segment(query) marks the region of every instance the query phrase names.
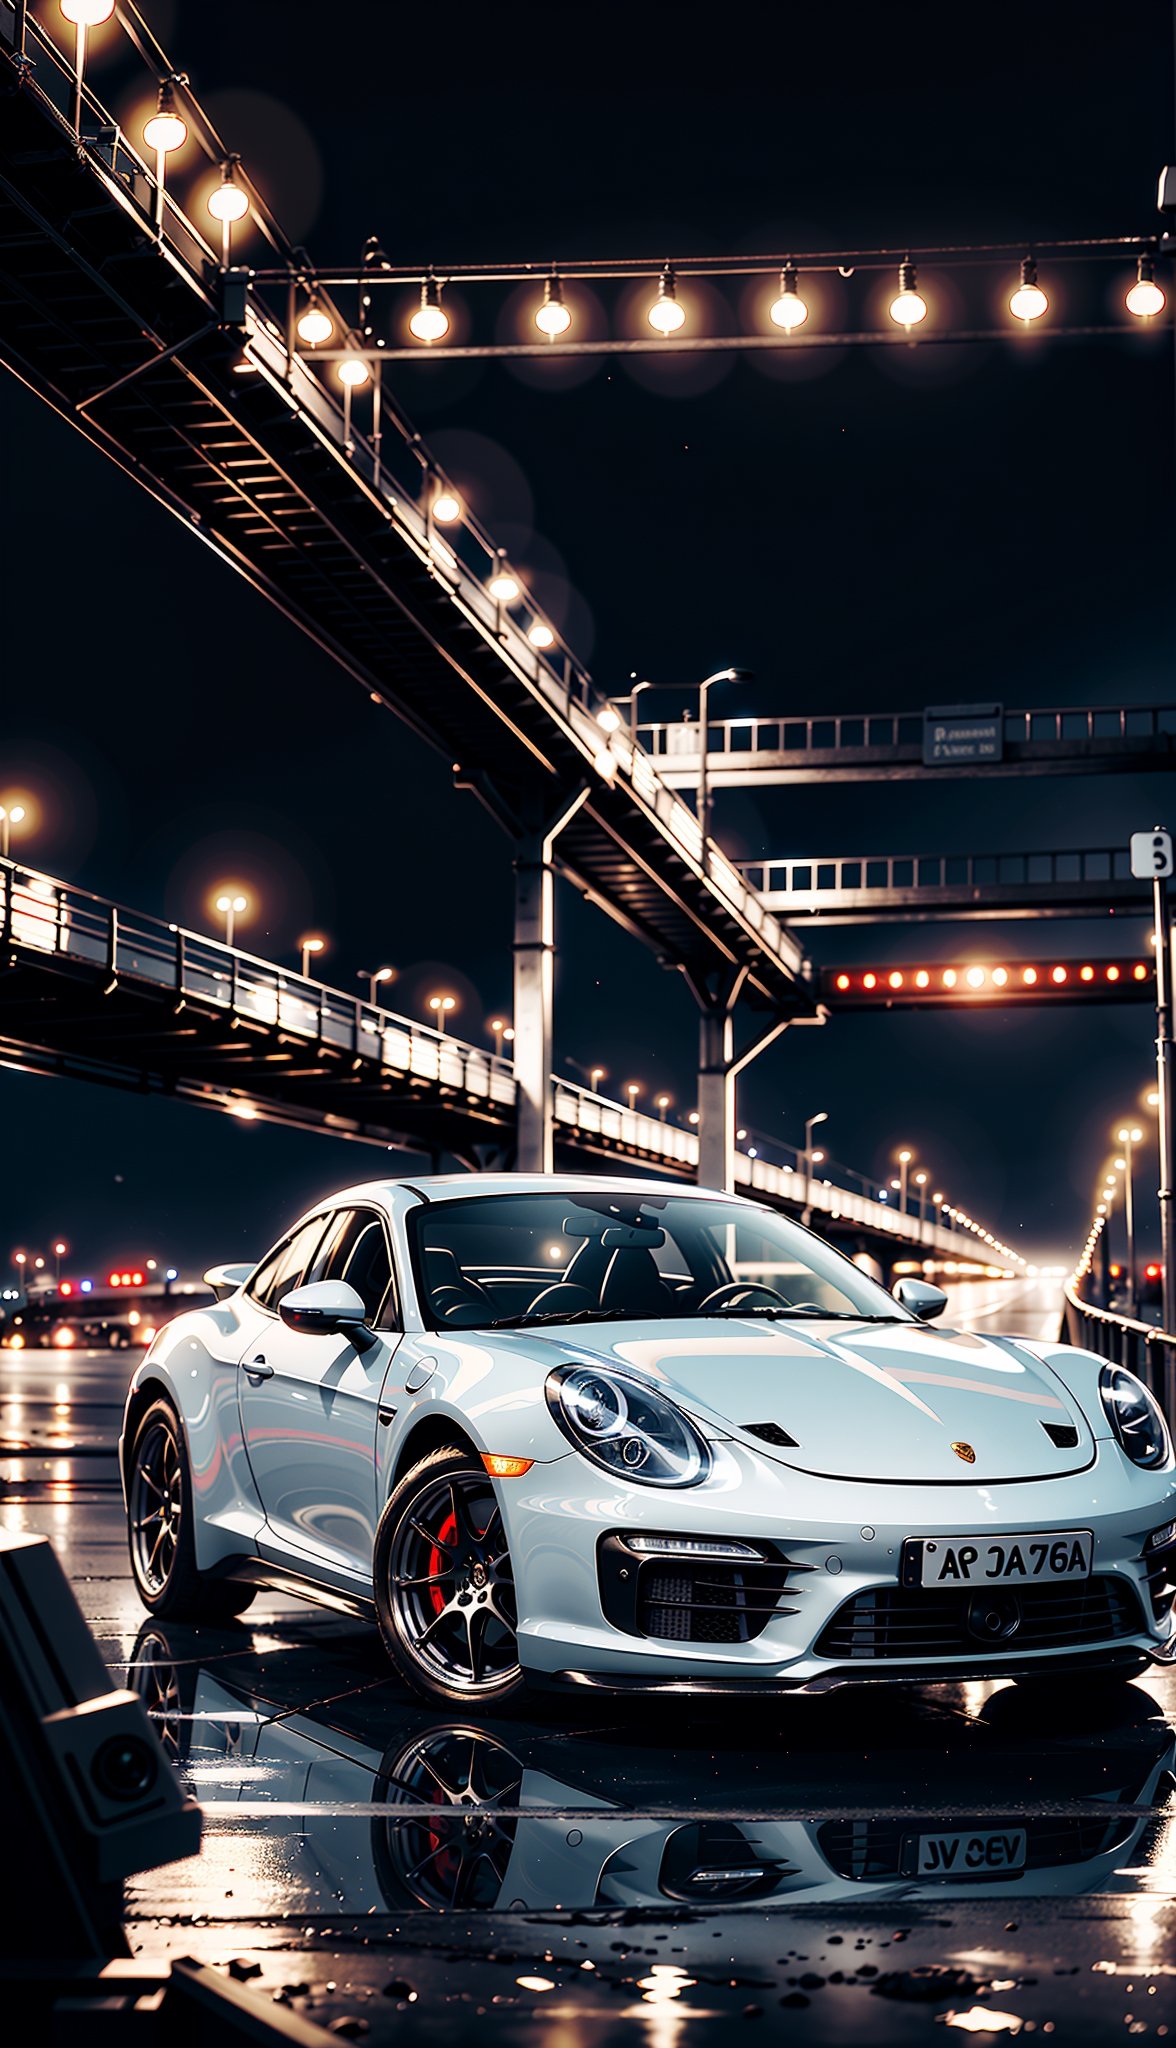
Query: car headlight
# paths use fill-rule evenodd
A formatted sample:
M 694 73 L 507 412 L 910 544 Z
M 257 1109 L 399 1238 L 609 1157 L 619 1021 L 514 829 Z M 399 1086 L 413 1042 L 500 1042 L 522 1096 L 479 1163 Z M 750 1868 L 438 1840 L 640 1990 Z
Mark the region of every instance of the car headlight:
M 711 1462 L 708 1444 L 692 1423 L 665 1395 L 610 1369 L 566 1365 L 547 1376 L 546 1396 L 555 1421 L 578 1450 L 612 1475 L 665 1488 L 695 1485 L 707 1476 Z
M 1171 1455 L 1171 1442 L 1163 1414 L 1151 1393 L 1132 1373 L 1118 1366 L 1105 1365 L 1100 1378 L 1100 1393 L 1104 1409 L 1122 1448 L 1129 1459 L 1139 1467 L 1153 1467 L 1166 1463 Z

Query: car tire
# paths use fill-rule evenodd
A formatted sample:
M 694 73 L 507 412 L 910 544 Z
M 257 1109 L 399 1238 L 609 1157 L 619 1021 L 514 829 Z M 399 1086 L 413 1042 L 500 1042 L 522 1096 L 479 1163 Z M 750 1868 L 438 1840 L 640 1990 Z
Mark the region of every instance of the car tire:
M 436 1449 L 411 1468 L 392 1490 L 378 1525 L 374 1549 L 374 1585 L 380 1629 L 387 1652 L 402 1679 L 415 1694 L 432 1705 L 476 1707 L 484 1711 L 517 1706 L 527 1695 L 526 1681 L 518 1661 L 513 1576 L 500 1510 L 492 1483 L 479 1456 L 456 1446 Z
M 191 1506 L 193 1495 L 184 1432 L 171 1401 L 160 1397 L 145 1411 L 137 1426 L 127 1461 L 127 1506 L 128 1542 L 132 1573 L 140 1599 L 153 1615 L 178 1620 L 226 1620 L 242 1614 L 254 1598 L 256 1589 L 240 1582 L 213 1578 L 197 1569 Z

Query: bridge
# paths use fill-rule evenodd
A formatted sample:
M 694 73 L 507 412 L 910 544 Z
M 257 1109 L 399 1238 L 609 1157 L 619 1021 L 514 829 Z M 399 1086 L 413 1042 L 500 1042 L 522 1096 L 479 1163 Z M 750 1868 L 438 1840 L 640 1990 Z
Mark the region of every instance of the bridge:
M 1168 771 L 1176 765 L 1176 705 L 1116 705 L 996 711 L 1001 737 L 993 758 L 926 760 L 926 712 L 826 714 L 708 719 L 705 779 L 711 789 L 757 787 L 818 782 L 896 781 L 932 778 L 1109 774 Z M 703 771 L 698 720 L 637 724 L 636 735 L 668 787 L 696 789 Z
M 713 1178 L 728 1177 L 732 1146 L 736 1003 L 761 1013 L 764 1044 L 786 1019 L 818 1014 L 801 951 L 628 736 L 600 722 L 609 705 L 509 568 L 503 552 L 467 511 L 440 531 L 435 511 L 442 474 L 408 421 L 377 383 L 370 432 L 361 432 L 350 386 L 328 386 L 295 351 L 292 318 L 300 258 L 252 190 L 250 208 L 289 273 L 289 290 L 271 302 L 218 253 L 86 81 L 79 93 L 73 61 L 39 12 L 0 2 L 0 361 L 313 639 L 376 706 L 391 709 L 452 762 L 455 782 L 479 797 L 512 840 L 516 881 L 514 1011 L 520 1163 L 541 1170 L 549 1164 L 555 868 L 684 977 L 700 1008 L 700 1089 L 708 1104 L 705 1145 Z M 211 160 L 229 157 L 204 115 L 198 131 Z M 173 69 L 157 49 L 146 53 L 165 76 Z
M 514 1064 L 501 1056 L 213 939 L 128 909 L 11 860 L 0 860 L 0 1065 L 19 1071 L 70 1077 L 199 1104 L 249 1121 L 263 1119 L 373 1145 L 455 1157 L 471 1167 L 517 1162 L 520 1091 Z M 816 1168 L 802 1153 L 747 1132 L 735 1155 L 731 1184 L 793 1214 L 814 1214 L 834 1239 L 889 1259 L 903 1250 L 955 1260 L 1024 1262 L 972 1219 L 941 1207 L 914 1213 L 892 1205 L 873 1181 L 845 1169 Z M 694 1179 L 700 1174 L 701 1135 L 553 1075 L 546 1112 L 553 1150 L 566 1165 L 600 1161 Z
M 766 906 L 793 926 L 861 924 L 898 920 L 906 924 L 932 920 L 999 920 L 1035 918 L 1089 917 L 1123 909 L 1147 910 L 1151 883 L 1132 877 L 1126 847 L 1100 849 L 975 855 L 895 855 L 836 857 L 790 857 L 737 863 L 746 881 L 759 892 Z

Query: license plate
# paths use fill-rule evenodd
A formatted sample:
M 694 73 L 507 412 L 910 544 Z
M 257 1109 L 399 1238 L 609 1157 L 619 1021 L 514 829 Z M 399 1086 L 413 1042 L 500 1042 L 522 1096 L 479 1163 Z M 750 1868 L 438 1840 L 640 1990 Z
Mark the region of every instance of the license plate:
M 1025 1829 L 1010 1828 L 969 1831 L 949 1831 L 905 1836 L 901 1846 L 900 1869 L 903 1876 L 951 1879 L 984 1876 L 999 1872 L 1015 1872 L 1025 1869 L 1027 1857 L 1027 1838 Z
M 1020 1585 L 1035 1582 L 1087 1579 L 1092 1570 L 1093 1539 L 1090 1530 L 1061 1531 L 968 1535 L 910 1539 L 903 1545 L 902 1584 L 909 1586 L 965 1588 L 996 1584 Z

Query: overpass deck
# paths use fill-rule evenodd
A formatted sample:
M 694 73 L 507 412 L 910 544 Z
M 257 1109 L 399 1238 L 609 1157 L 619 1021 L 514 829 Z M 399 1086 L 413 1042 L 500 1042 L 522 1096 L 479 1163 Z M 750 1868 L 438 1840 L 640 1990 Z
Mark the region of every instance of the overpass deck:
M 904 924 L 939 919 L 999 920 L 1027 918 L 1084 917 L 1123 908 L 1150 906 L 1151 884 L 1132 877 L 1127 848 L 975 855 L 792 857 L 739 863 L 746 881 L 760 891 L 767 906 L 792 924 L 859 925 L 900 918 Z
M 87 84 L 77 134 L 72 123 L 73 69 L 57 8 L 0 4 L 0 361 L 315 640 L 379 705 L 390 708 L 453 762 L 458 783 L 472 787 L 512 836 L 541 833 L 583 793 L 554 857 L 593 901 L 694 979 L 741 974 L 745 1000 L 785 1015 L 816 1008 L 800 950 L 729 864 L 702 844 L 697 821 L 639 749 L 612 742 L 597 721 L 607 702 L 557 637 L 545 650 L 529 637 L 538 615 L 525 589 L 511 602 L 496 601 L 487 586 L 504 561 L 492 538 L 468 516 L 440 534 L 431 515 L 439 470 L 387 391 L 362 432 L 359 401 L 296 355 L 288 319 L 302 262 L 252 191 L 251 213 L 290 272 L 290 306 L 266 303 L 244 269 L 224 271 L 209 243 Z
M 1003 712 L 1003 741 L 1000 759 L 924 763 L 924 715 L 920 712 L 829 714 L 707 720 L 707 778 L 711 789 L 756 787 L 809 782 L 843 782 L 972 777 L 1150 772 L 1176 768 L 1176 705 L 1113 705 L 1036 708 Z M 700 757 L 698 722 L 640 723 L 636 735 L 668 787 L 694 789 L 699 781 Z
M 452 1154 L 475 1166 L 488 1154 L 510 1157 L 515 1132 L 518 1087 L 510 1060 L 184 928 L 130 910 L 13 861 L 0 860 L 0 1066 L 67 1076 L 201 1104 L 248 1120 L 265 1119 L 386 1147 Z M 699 1135 L 557 1077 L 551 1087 L 557 1151 L 568 1166 L 594 1157 L 695 1179 L 699 1164 Z M 956 1258 L 982 1254 L 947 1223 L 891 1210 L 866 1178 L 841 1169 L 837 1178 L 812 1177 L 807 1205 L 842 1234 Z M 736 1151 L 736 1185 L 796 1214 L 807 1204 L 803 1156 L 785 1146 L 760 1144 Z

